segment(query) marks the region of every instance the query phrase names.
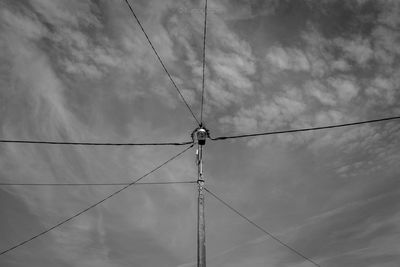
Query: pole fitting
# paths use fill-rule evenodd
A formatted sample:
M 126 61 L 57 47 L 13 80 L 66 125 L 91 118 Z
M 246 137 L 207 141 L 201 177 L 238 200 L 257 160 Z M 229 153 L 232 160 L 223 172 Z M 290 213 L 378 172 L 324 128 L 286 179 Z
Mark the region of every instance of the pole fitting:
M 202 126 L 201 126 L 197 128 L 192 132 L 191 136 L 194 143 L 197 142 L 198 144 L 202 146 L 205 145 L 207 137 L 208 139 L 209 137 L 209 130 Z
M 202 179 L 198 179 L 197 182 L 199 191 L 203 191 L 205 185 L 205 181 Z

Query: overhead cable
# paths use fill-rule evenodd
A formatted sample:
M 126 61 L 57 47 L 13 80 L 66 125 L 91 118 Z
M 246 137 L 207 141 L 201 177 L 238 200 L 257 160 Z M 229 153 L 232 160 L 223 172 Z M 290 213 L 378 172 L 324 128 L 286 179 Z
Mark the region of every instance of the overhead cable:
M 129 185 L 132 183 L 128 182 L 122 182 L 120 183 L 0 183 L 0 186 L 112 186 Z M 135 185 L 160 185 L 179 184 L 188 184 L 197 183 L 197 181 L 170 181 L 168 182 L 151 182 L 135 183 Z
M 322 267 L 317 263 L 313 261 L 313 260 L 306 256 L 302 253 L 285 243 L 269 232 L 248 218 L 230 205 L 219 197 L 206 188 L 204 188 L 208 193 L 227 207 L 233 211 L 248 222 L 257 228 L 276 241 L 293 252 L 309 262 L 318 267 Z
M 210 137 L 210 139 L 215 141 L 218 140 L 234 139 L 241 138 L 252 137 L 261 136 L 274 135 L 278 134 L 291 133 L 302 132 L 319 130 L 337 128 L 351 126 L 371 123 L 387 121 L 400 119 L 400 116 L 395 116 L 393 117 L 389 117 L 378 119 L 362 121 L 349 123 L 332 125 L 316 127 L 287 130 L 268 132 L 255 133 L 238 135 L 226 136 L 215 137 L 215 138 Z
M 147 40 L 155 54 L 158 60 L 159 61 L 170 80 L 173 85 L 179 94 L 182 100 L 190 112 L 193 117 L 200 126 L 200 122 L 194 114 L 192 110 L 184 97 L 173 79 L 162 60 L 151 41 L 149 37 L 141 23 L 134 11 L 129 1 L 128 0 L 124 0 L 128 6 L 131 12 L 138 24 L 145 36 Z
M 99 201 L 93 204 L 77 213 L 70 217 L 45 230 L 7 249 L 0 252 L 0 255 L 3 255 L 41 236 L 68 222 L 88 211 L 97 206 L 128 188 L 134 185 L 143 179 L 156 171 L 181 155 L 188 150 L 193 147 L 193 143 L 192 145 L 186 148 L 182 151 L 156 167 L 139 178 L 135 180 L 118 190 Z
M 201 115 L 200 119 L 202 125 L 203 122 L 203 111 L 204 99 L 205 81 L 205 67 L 206 49 L 206 36 L 207 30 L 206 32 L 207 26 L 207 0 L 205 0 L 205 6 L 204 10 L 205 14 L 204 19 L 204 26 L 203 45 L 203 57 L 202 76 L 202 88 L 201 107 Z
M 52 141 L 48 141 L 26 140 L 18 140 L 0 139 L 0 143 L 11 143 L 32 144 L 36 144 L 59 145 L 64 145 L 87 146 L 177 146 L 188 145 L 192 143 L 194 142 L 192 141 L 180 142 L 153 142 L 145 143 L 147 142 L 141 143 L 124 143 L 102 142 L 72 142 Z

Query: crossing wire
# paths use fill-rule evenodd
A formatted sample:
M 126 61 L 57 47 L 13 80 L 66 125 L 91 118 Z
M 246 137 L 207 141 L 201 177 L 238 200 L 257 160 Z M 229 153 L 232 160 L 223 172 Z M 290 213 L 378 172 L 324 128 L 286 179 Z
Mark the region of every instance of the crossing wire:
M 192 145 L 186 148 L 182 151 L 156 167 L 139 178 L 135 180 L 118 190 L 99 201 L 93 204 L 77 213 L 70 217 L 45 230 L 7 249 L 0 252 L 0 255 L 3 255 L 41 236 L 70 221 L 86 212 L 99 205 L 107 200 L 111 198 L 128 188 L 134 185 L 143 179 L 156 171 L 167 164 L 181 155 L 188 150 L 193 147 L 193 143 Z
M 126 183 L 123 182 L 119 183 L 0 183 L 0 186 L 116 186 L 125 185 L 129 185 L 132 183 L 124 182 Z M 179 184 L 188 184 L 197 183 L 197 181 L 170 181 L 168 182 L 151 182 L 135 183 L 135 185 L 160 185 Z
M 193 117 L 199 125 L 201 125 L 199 121 L 195 115 L 184 97 L 173 79 L 162 60 L 154 46 L 145 30 L 137 16 L 134 11 L 129 1 L 128 0 L 124 0 L 128 6 L 131 12 L 138 24 L 145 36 L 147 40 L 155 54 L 158 60 L 159 61 L 170 80 L 173 85 L 179 94 L 182 100 L 190 112 Z
M 201 107 L 201 115 L 200 120 L 202 125 L 203 121 L 203 110 L 204 100 L 205 82 L 205 66 L 206 48 L 206 42 L 207 24 L 207 0 L 205 0 L 205 4 L 204 13 L 205 13 L 204 20 L 204 26 L 203 45 L 203 57 L 202 76 L 202 88 Z
M 233 211 L 248 222 L 257 228 L 276 241 L 293 252 L 309 262 L 318 267 L 322 267 L 317 263 L 313 261 L 313 260 L 306 256 L 302 253 L 285 243 L 269 232 L 248 218 L 219 197 L 212 192 L 208 189 L 204 188 L 208 193 L 227 207 Z
M 215 137 L 215 138 L 210 137 L 210 139 L 215 141 L 219 140 L 234 139 L 250 137 L 263 136 L 280 134 L 302 132 L 319 130 L 336 128 L 352 126 L 371 123 L 387 121 L 396 120 L 400 119 L 400 116 L 396 116 L 392 117 L 389 117 L 371 120 L 360 121 L 356 122 L 341 124 L 331 125 L 318 127 L 304 128 L 290 130 L 286 130 L 269 132 L 255 133 L 238 135 L 226 136 Z
M 10 143 L 31 144 L 35 144 L 58 145 L 64 145 L 87 146 L 179 146 L 188 145 L 193 143 L 193 141 L 177 142 L 153 142 L 145 143 L 147 142 L 141 143 L 124 143 L 102 142 L 74 142 L 52 141 L 48 141 L 26 140 L 16 140 L 0 139 L 0 143 Z

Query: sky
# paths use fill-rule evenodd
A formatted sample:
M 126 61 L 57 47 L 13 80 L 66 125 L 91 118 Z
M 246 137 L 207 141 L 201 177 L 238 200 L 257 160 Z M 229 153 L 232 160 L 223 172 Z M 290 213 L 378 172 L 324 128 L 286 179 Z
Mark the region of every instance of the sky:
M 396 116 L 400 115 L 400 0 L 355 1 L 315 0 L 208 0 L 204 109 L 204 122 L 213 137 L 237 134 L 321 126 Z M 0 4 L 0 138 L 7 139 L 84 142 L 163 142 L 188 141 L 197 124 L 169 80 L 123 0 L 2 0 Z M 242 139 L 214 141 L 208 140 L 204 148 L 204 176 L 209 189 L 266 230 L 322 266 L 395 267 L 400 264 L 400 198 L 399 163 L 400 123 L 392 121 L 344 128 Z M 163 266 L 180 267 L 196 266 L 196 231 L 197 189 L 195 184 L 136 185 L 62 226 L 0 257 L 0 265 L 10 267 L 34 266 L 87 267 Z M 185 147 L 87 147 L 2 143 L 0 147 L 0 183 L 90 183 L 131 182 L 181 151 Z M 204 1 L 164 0 L 129 0 L 159 54 L 196 116 L 200 113 L 201 96 Z M 0 251 L 5 250 L 52 226 L 118 190 L 121 186 L 56 187 L 0 186 Z M 205 199 L 207 265 L 215 267 L 257 266 L 304 267 L 311 264 L 267 236 L 209 195 Z M 197 180 L 195 150 L 191 150 L 146 178 L 142 182 L 188 181 Z

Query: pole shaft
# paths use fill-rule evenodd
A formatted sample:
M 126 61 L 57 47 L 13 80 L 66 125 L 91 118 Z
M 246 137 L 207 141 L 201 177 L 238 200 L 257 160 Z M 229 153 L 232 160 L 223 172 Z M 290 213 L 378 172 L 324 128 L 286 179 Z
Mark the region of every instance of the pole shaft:
M 198 222 L 197 227 L 198 233 L 197 237 L 198 245 L 198 253 L 197 255 L 198 261 L 197 267 L 206 267 L 206 259 L 205 236 L 205 228 L 204 205 L 204 183 L 202 165 L 202 149 L 203 149 L 202 145 L 198 145 L 197 155 L 198 175 Z

